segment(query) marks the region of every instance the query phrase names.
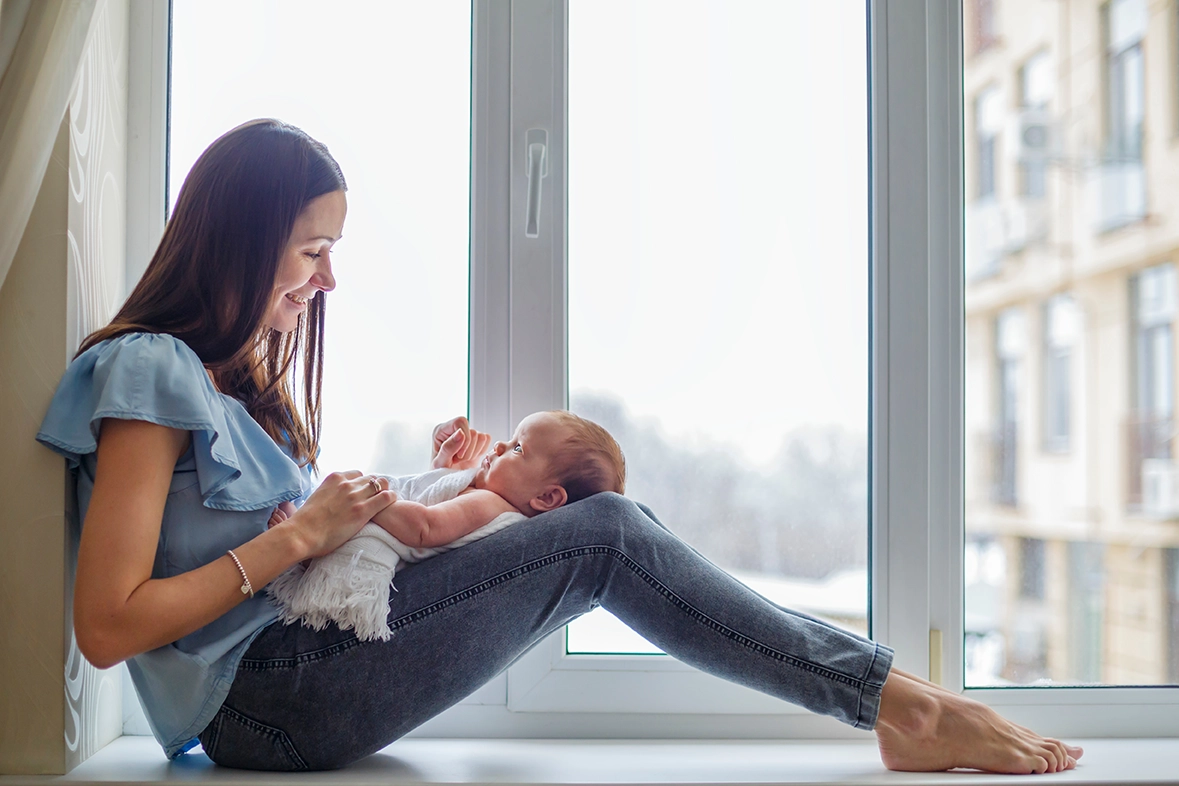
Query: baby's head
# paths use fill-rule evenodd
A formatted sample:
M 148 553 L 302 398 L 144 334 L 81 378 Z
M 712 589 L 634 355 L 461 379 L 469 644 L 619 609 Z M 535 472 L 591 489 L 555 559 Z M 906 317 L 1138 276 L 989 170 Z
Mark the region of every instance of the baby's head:
M 522 420 L 510 441 L 496 443 L 481 465 L 474 481 L 476 487 L 494 491 L 526 515 L 531 516 L 584 498 L 602 491 L 625 492 L 626 466 L 622 451 L 611 435 L 599 425 L 566 411 L 556 410 L 535 413 Z

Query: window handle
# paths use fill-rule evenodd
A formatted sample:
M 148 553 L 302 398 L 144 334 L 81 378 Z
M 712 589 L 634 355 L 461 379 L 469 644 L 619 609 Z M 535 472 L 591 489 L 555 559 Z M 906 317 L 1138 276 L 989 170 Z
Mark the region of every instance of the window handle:
M 531 238 L 539 237 L 539 219 L 541 200 L 541 181 L 547 174 L 547 131 L 543 129 L 531 129 L 526 132 L 526 157 L 528 180 L 527 205 L 525 236 Z

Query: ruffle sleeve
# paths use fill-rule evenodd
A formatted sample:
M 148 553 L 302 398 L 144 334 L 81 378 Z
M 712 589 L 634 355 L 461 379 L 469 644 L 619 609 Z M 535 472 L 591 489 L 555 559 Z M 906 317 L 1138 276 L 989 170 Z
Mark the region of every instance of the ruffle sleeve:
M 71 468 L 79 467 L 81 457 L 96 451 L 101 419 L 110 418 L 145 421 L 192 432 L 193 461 L 204 507 L 226 510 L 257 510 L 302 496 L 305 479 L 297 466 L 235 399 L 217 392 L 198 356 L 185 343 L 167 334 L 131 333 L 100 343 L 76 358 L 64 374 L 36 437 L 41 443 L 65 457 Z

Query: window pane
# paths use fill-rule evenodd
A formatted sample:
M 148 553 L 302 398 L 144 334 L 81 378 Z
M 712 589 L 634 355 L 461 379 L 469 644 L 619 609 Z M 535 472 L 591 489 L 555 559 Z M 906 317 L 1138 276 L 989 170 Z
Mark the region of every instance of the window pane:
M 648 504 L 674 532 L 773 601 L 863 632 L 867 627 L 867 523 L 868 302 L 866 17 L 863 1 L 779 2 L 572 0 L 569 18 L 569 376 L 572 408 L 609 428 L 623 445 L 630 471 L 628 496 Z M 572 652 L 650 651 L 654 649 L 596 612 L 569 627 Z
M 355 468 L 399 474 L 427 469 L 431 425 L 467 410 L 467 317 L 470 135 L 470 3 L 466 0 L 419 3 L 339 3 L 329 6 L 310 0 L 227 2 L 220 0 L 173 0 L 170 147 L 170 205 L 194 159 L 219 135 L 242 122 L 257 117 L 276 117 L 300 127 L 329 147 L 348 180 L 349 215 L 332 263 L 338 286 L 328 297 L 324 379 L 321 472 Z M 439 319 L 434 305 L 444 300 L 461 304 L 452 314 Z
M 1179 659 L 1174 556 L 1179 544 L 1179 455 L 1174 437 L 1176 278 L 1179 232 L 1171 176 L 1178 164 L 1166 90 L 1149 86 L 1175 85 L 1168 58 L 1143 56 L 1173 46 L 1167 26 L 1152 25 L 1148 0 L 1030 0 L 1004 4 L 995 46 L 965 63 L 966 325 L 965 353 L 966 685 L 1153 685 L 1176 682 Z

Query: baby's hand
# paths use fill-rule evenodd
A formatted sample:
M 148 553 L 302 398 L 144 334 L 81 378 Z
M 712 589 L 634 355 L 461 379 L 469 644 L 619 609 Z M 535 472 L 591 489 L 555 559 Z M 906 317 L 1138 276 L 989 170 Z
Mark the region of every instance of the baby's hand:
M 273 527 L 283 522 L 296 512 L 296 508 L 291 501 L 284 501 L 274 510 L 267 524 L 268 529 Z

